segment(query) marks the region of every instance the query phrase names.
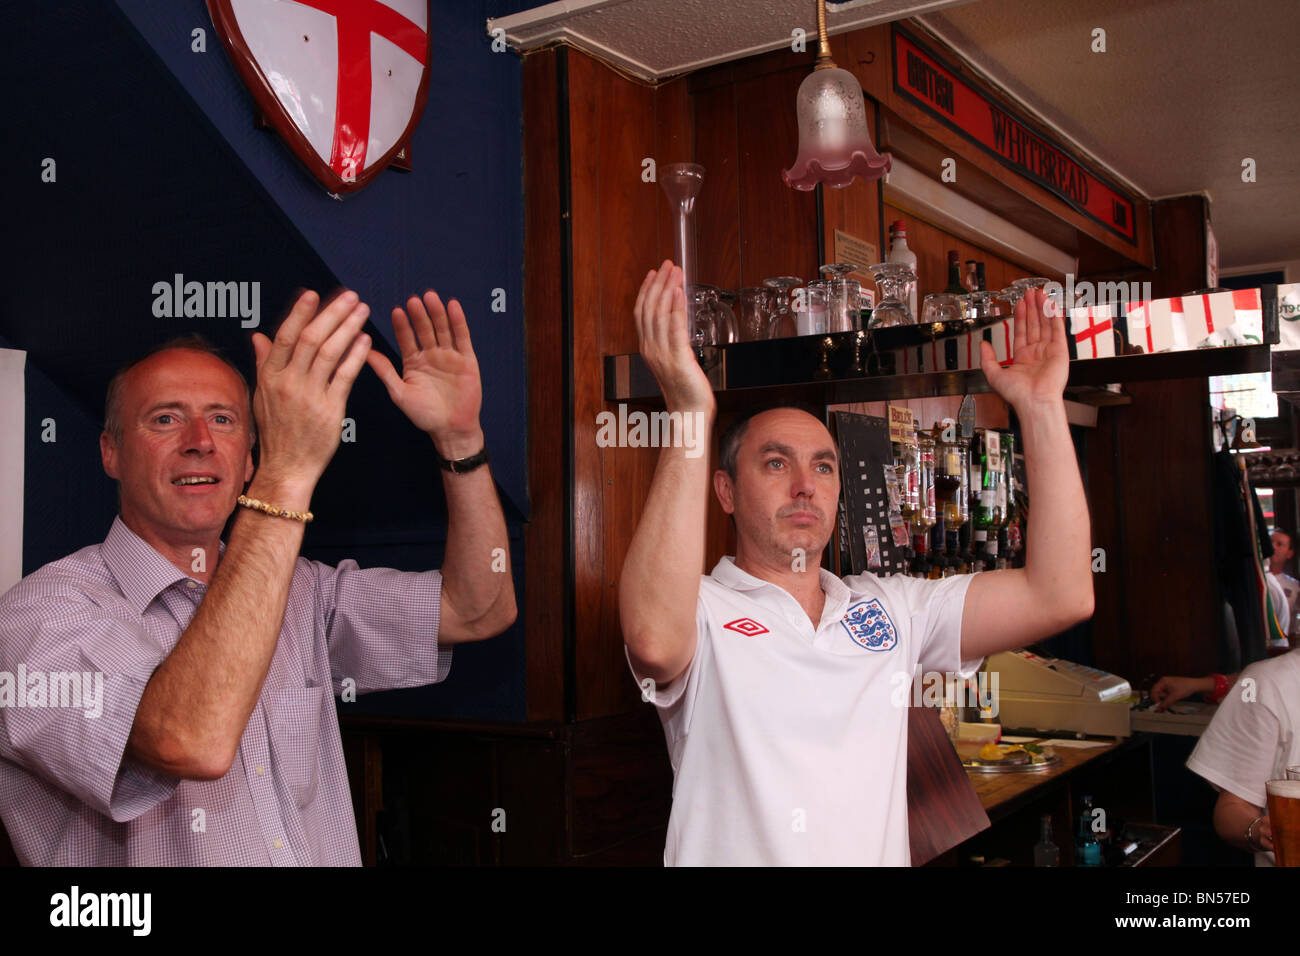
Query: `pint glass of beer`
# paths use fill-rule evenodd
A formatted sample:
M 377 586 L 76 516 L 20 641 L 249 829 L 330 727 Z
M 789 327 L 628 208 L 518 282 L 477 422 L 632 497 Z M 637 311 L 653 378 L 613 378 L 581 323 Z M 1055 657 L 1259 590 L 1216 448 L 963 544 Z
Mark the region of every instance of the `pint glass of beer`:
M 1272 831 L 1276 865 L 1282 867 L 1300 867 L 1300 780 L 1284 779 L 1266 781 L 1267 805 Z

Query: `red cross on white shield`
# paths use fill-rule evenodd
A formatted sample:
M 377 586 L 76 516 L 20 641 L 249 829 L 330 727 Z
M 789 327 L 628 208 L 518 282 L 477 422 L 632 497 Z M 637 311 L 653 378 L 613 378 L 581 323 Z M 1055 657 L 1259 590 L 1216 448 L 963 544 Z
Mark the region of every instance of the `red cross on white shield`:
M 357 190 L 390 163 L 408 140 L 420 118 L 427 96 L 431 47 L 428 0 L 206 0 L 213 22 L 237 69 L 264 114 L 302 162 L 332 192 Z

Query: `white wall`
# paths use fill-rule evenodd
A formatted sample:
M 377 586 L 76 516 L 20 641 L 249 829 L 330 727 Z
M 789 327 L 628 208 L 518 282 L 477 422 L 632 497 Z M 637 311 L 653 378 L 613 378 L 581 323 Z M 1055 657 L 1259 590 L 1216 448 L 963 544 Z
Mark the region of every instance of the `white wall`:
M 0 348 L 0 595 L 20 580 L 22 573 L 22 557 L 24 490 L 25 351 Z

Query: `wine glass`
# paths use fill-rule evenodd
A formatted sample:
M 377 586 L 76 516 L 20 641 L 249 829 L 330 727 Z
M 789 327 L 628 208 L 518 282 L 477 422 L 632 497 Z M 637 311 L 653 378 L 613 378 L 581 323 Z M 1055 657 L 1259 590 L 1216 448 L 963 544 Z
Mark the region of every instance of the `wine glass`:
M 799 335 L 822 334 L 827 333 L 829 292 L 828 282 L 823 281 L 812 281 L 792 295 L 792 308 L 795 314 L 796 326 Z
M 717 344 L 717 313 L 709 289 L 697 285 L 692 293 L 693 303 L 691 314 L 691 344 L 699 356 L 705 346 L 713 346 Z
M 771 296 L 769 290 L 759 287 L 748 287 L 740 290 L 739 297 L 740 314 L 739 327 L 741 341 L 755 341 L 768 338 L 772 316 Z
M 968 325 L 975 325 L 997 312 L 993 305 L 997 295 L 987 291 L 968 293 L 963 297 L 966 311 L 966 320 Z
M 827 285 L 829 292 L 828 317 L 828 331 L 833 333 L 857 330 L 859 325 L 861 304 L 861 284 L 855 279 L 839 276 L 828 280 Z M 829 267 L 823 266 L 823 271 Z
M 769 338 L 793 337 L 797 334 L 794 317 L 790 307 L 790 291 L 804 284 L 801 278 L 790 276 L 778 276 L 763 280 L 763 286 L 769 290 L 771 297 L 771 319 L 769 327 Z
M 869 269 L 875 279 L 877 290 L 881 297 L 874 309 L 871 318 L 871 329 L 915 324 L 915 320 L 904 301 L 912 283 L 916 280 L 915 275 L 905 264 L 885 262 L 872 265 Z
M 1023 297 L 1027 288 L 1020 285 L 1013 284 L 1001 290 L 995 294 L 996 298 L 1008 303 L 1009 311 L 1013 313 L 1016 305 Z
M 937 323 L 957 323 L 962 322 L 965 316 L 965 304 L 962 300 L 966 297 L 948 293 L 927 294 L 923 300 L 921 320 L 922 324 Z M 942 329 L 935 329 L 937 334 Z
M 734 313 L 722 298 L 722 291 L 716 287 L 700 283 L 696 287 L 704 292 L 713 316 L 714 330 L 714 341 L 710 344 L 723 345 L 739 341 L 738 324 Z

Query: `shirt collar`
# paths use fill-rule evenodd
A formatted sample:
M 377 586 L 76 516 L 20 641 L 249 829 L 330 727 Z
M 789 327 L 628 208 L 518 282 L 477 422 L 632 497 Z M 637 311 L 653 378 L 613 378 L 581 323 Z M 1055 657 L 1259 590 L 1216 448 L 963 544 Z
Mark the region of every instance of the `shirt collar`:
M 715 566 L 711 575 L 717 582 L 734 590 L 752 590 L 764 587 L 775 587 L 782 590 L 779 585 L 759 578 L 737 567 L 732 557 L 724 555 Z M 830 604 L 842 602 L 847 605 L 853 594 L 840 578 L 824 568 L 820 568 L 820 584 Z
M 105 564 L 113 575 L 123 595 L 135 610 L 142 613 L 164 589 L 178 582 L 186 580 L 187 576 L 128 527 L 117 515 L 100 551 Z M 219 542 L 219 553 L 224 554 L 225 542 Z

